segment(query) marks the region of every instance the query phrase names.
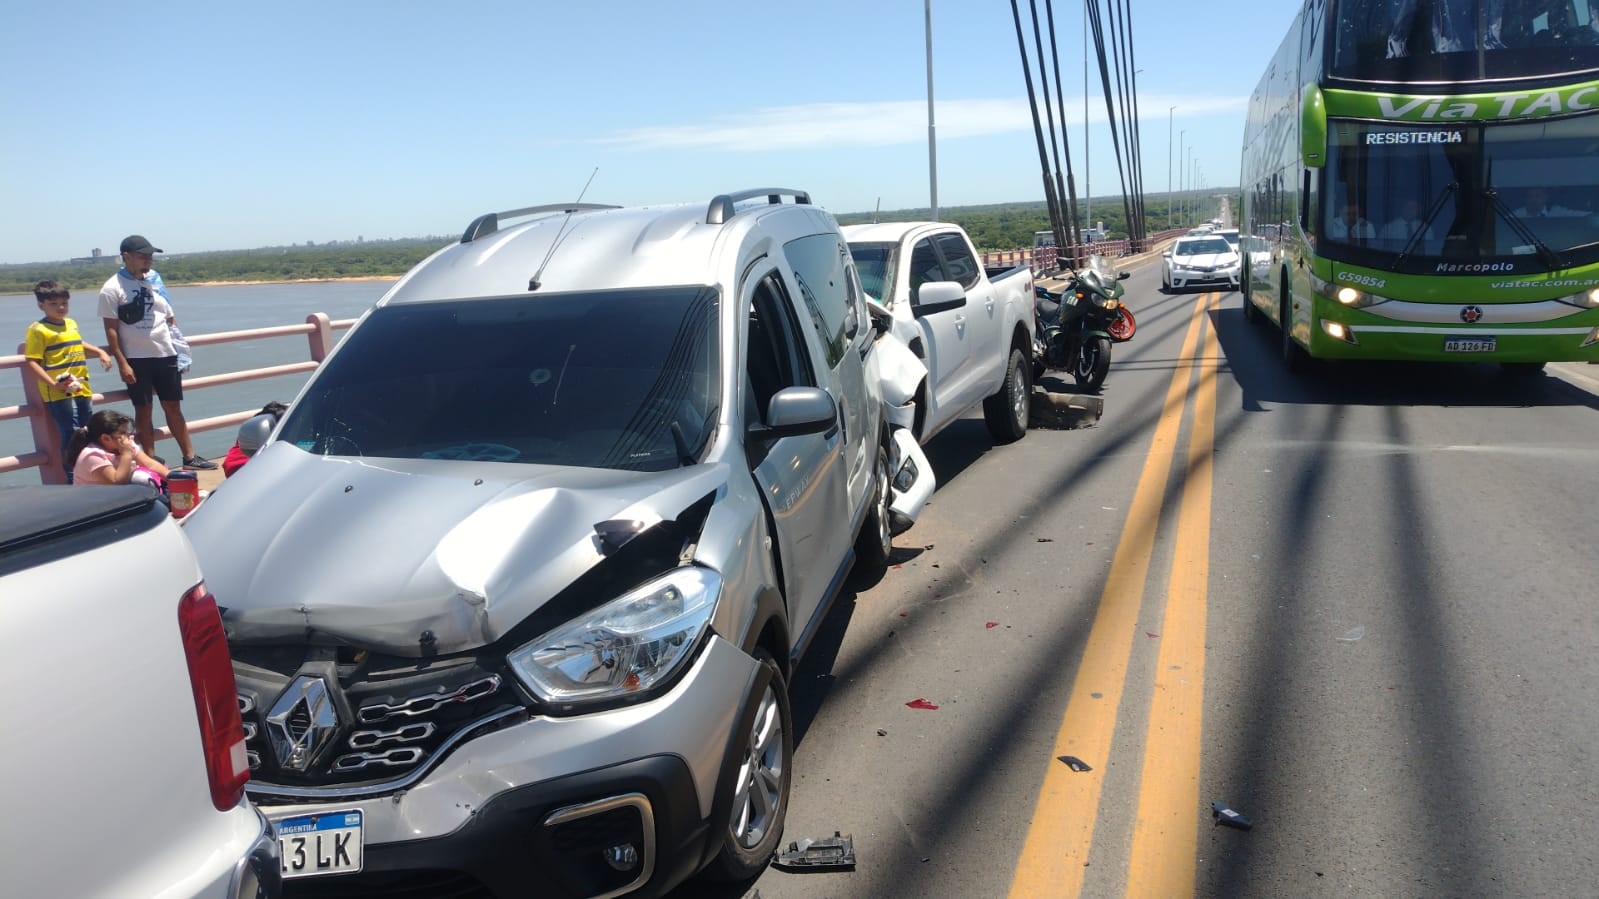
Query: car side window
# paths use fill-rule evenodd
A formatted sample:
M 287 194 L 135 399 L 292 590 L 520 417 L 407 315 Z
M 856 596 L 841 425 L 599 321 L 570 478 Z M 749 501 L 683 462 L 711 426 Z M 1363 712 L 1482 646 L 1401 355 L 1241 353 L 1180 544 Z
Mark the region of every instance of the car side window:
M 940 260 L 930 239 L 922 239 L 915 244 L 912 251 L 910 265 L 910 295 L 913 303 L 919 302 L 919 289 L 924 283 L 950 280 L 945 274 Z
M 851 280 L 846 265 L 849 259 L 848 248 L 835 235 L 817 234 L 786 242 L 784 250 L 794 273 L 798 289 L 824 347 L 828 368 L 836 367 L 851 342 L 847 326 L 852 305 Z
M 748 314 L 747 351 L 747 405 L 752 405 L 750 421 L 764 421 L 771 397 L 784 388 L 794 386 L 816 386 L 804 345 L 804 340 L 793 314 L 793 308 L 776 270 L 761 278 L 752 294 Z
M 960 283 L 962 287 L 969 290 L 978 284 L 981 269 L 976 258 L 961 235 L 953 233 L 945 233 L 934 236 L 935 241 L 944 258 L 948 279 Z

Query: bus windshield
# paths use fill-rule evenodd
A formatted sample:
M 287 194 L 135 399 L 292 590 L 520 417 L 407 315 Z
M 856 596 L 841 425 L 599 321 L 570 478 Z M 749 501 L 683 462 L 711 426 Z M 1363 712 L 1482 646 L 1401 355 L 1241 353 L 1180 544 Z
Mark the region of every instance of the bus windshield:
M 1592 160 L 1599 143 L 1599 115 L 1521 124 L 1422 127 L 1334 121 L 1331 126 L 1318 234 L 1318 252 L 1359 263 L 1392 268 L 1403 259 L 1402 269 L 1436 271 L 1438 261 L 1469 263 L 1537 256 L 1560 267 L 1599 260 L 1599 170 Z
M 1330 76 L 1338 79 L 1396 83 L 1484 81 L 1599 71 L 1599 0 L 1337 0 L 1332 12 Z

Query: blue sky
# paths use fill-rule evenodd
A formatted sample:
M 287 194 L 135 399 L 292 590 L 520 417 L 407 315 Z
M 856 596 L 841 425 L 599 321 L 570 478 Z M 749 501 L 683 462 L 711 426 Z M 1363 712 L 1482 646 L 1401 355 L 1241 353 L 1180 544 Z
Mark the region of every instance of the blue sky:
M 0 75 L 8 122 L 0 154 L 0 262 L 46 261 L 114 249 L 126 233 L 143 233 L 170 253 L 348 239 L 454 234 L 478 213 L 573 199 L 597 167 L 586 200 L 630 205 L 695 201 L 744 187 L 793 186 L 836 213 L 924 206 L 929 202 L 923 0 L 812 0 L 796 3 L 720 0 L 439 3 L 277 0 L 271 4 L 64 2 L 13 5 Z M 1140 0 L 1133 5 L 1147 191 L 1167 186 L 1168 106 L 1211 185 L 1236 185 L 1244 103 L 1293 16 L 1291 2 Z M 1039 170 L 1009 4 L 1005 0 L 932 0 L 939 205 L 1042 200 Z M 1082 5 L 1056 0 L 1056 13 L 1075 167 L 1082 185 Z M 1096 196 L 1118 191 L 1096 69 L 1090 98 L 1091 184 Z

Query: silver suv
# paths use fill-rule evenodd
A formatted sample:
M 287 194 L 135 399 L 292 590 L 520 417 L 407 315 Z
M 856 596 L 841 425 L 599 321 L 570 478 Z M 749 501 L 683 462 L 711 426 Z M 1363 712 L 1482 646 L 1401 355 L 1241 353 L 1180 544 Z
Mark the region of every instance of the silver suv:
M 302 390 L 271 442 L 190 518 L 187 527 L 225 612 L 242 706 L 255 734 L 248 746 L 252 795 L 278 826 L 287 892 L 482 890 L 548 896 L 659 894 L 699 870 L 738 880 L 762 870 L 781 836 L 791 776 L 792 731 L 786 681 L 854 562 L 882 567 L 890 548 L 890 448 L 877 378 L 873 331 L 850 255 L 834 220 L 799 192 L 764 188 L 670 209 L 563 204 L 481 216 L 455 243 L 416 266 L 367 313 Z

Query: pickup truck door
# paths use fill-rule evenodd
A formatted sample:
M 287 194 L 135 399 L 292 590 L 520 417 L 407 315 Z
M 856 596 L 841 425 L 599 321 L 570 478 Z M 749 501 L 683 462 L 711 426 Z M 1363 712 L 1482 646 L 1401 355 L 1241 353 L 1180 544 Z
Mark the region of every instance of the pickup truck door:
M 908 259 L 908 284 L 911 313 L 922 332 L 922 343 L 930 375 L 929 402 L 923 429 L 927 433 L 937 430 L 948 417 L 965 408 L 960 399 L 963 381 L 969 380 L 972 351 L 967 324 L 969 311 L 966 305 L 950 308 L 925 306 L 919 302 L 920 287 L 927 283 L 950 280 L 931 238 L 922 238 L 914 244 Z
M 850 513 L 846 484 L 843 426 L 824 433 L 785 437 L 770 442 L 747 436 L 746 449 L 754 475 L 770 513 L 791 625 L 797 636 L 806 632 L 810 622 L 845 573 L 852 539 L 847 524 Z M 743 289 L 742 302 L 747 314 L 745 336 L 744 418 L 747 424 L 762 421 L 771 396 L 787 386 L 827 386 L 828 373 L 813 356 L 796 304 L 776 267 L 750 275 Z
M 961 407 L 966 408 L 996 391 L 1003 382 L 1009 357 L 1008 346 L 1003 330 L 1004 310 L 998 306 L 996 289 L 987 279 L 981 264 L 964 234 L 952 230 L 934 235 L 933 241 L 943 259 L 948 279 L 960 283 L 967 293 L 966 319 L 967 341 L 970 348 L 970 380 L 962 385 Z

